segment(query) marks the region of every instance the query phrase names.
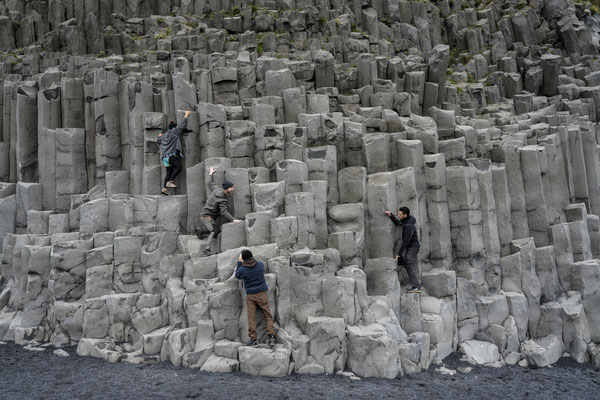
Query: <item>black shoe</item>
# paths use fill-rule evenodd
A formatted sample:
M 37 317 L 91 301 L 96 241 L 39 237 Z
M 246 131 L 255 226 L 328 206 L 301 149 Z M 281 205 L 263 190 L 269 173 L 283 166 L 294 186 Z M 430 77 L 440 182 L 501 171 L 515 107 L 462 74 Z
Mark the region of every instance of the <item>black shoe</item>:
M 269 334 L 267 340 L 267 344 L 270 346 L 274 346 L 276 343 L 276 338 L 274 334 Z
M 255 347 L 258 346 L 258 341 L 255 339 L 249 339 L 249 340 L 246 345 L 249 346 Z
M 423 291 L 422 287 L 414 287 L 408 291 L 406 292 L 409 293 L 421 293 Z

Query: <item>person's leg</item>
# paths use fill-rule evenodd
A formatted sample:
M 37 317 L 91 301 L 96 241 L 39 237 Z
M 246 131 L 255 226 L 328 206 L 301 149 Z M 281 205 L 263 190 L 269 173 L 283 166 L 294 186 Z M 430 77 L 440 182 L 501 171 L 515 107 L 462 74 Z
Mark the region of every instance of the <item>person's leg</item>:
M 273 321 L 269 306 L 267 292 L 265 291 L 255 295 L 257 299 L 257 305 L 262 313 L 266 322 L 266 326 L 267 334 L 271 335 L 275 335 L 275 331 L 273 325 Z
M 167 187 L 167 183 L 170 179 L 171 174 L 172 174 L 173 169 L 172 165 L 166 167 L 166 174 L 163 185 L 163 188 L 165 188 Z
M 207 242 L 204 253 L 206 255 L 210 254 L 213 246 L 216 241 L 216 236 L 218 233 L 218 229 L 219 227 L 214 218 L 210 217 L 202 217 L 201 220 L 206 228 L 210 229 L 210 233 L 208 237 Z
M 411 248 L 406 250 L 405 260 L 406 264 L 405 267 L 407 271 L 409 278 L 410 283 L 413 288 L 419 288 L 420 285 L 416 270 L 418 260 L 417 255 L 419 249 Z
M 172 187 L 176 187 L 175 183 L 174 182 L 175 179 L 181 171 L 182 169 L 182 160 L 180 157 L 176 156 L 171 156 L 169 160 L 170 165 L 171 163 L 172 169 L 169 179 L 172 185 Z
M 257 340 L 256 323 L 255 319 L 256 309 L 256 302 L 255 295 L 246 295 L 246 302 L 248 321 L 248 333 L 250 340 Z

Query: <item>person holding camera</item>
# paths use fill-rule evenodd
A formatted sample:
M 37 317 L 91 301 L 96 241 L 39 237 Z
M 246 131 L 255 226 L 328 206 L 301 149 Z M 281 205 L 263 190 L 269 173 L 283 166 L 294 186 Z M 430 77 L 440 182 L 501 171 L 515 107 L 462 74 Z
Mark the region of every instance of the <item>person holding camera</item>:
M 253 346 L 258 345 L 256 327 L 256 307 L 260 310 L 265 320 L 268 337 L 267 342 L 272 347 L 275 343 L 275 331 L 273 325 L 273 321 L 269 306 L 267 294 L 268 287 L 264 275 L 264 264 L 260 261 L 255 260 L 250 250 L 244 249 L 240 254 L 234 276 L 238 279 L 243 280 L 246 293 L 246 302 L 248 321 L 248 333 L 250 339 L 246 345 Z
M 420 247 L 417 231 L 415 225 L 416 219 L 410 215 L 410 211 L 408 207 L 400 207 L 396 218 L 388 209 L 384 213 L 389 216 L 395 225 L 401 227 L 402 231 L 402 242 L 397 254 L 396 259 L 399 265 L 404 265 L 407 271 L 410 283 L 412 287 L 407 293 L 419 293 L 423 290 L 418 279 L 416 271 L 418 259 L 417 257 Z

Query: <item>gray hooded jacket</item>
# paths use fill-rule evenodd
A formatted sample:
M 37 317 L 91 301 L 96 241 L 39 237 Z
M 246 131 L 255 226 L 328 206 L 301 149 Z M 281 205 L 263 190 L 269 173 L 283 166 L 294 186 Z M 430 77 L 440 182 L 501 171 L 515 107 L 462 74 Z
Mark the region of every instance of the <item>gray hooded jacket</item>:
M 162 136 L 157 139 L 157 143 L 160 145 L 161 159 L 168 155 L 176 154 L 178 150 L 183 158 L 183 151 L 180 137 L 183 133 L 187 124 L 188 119 L 184 117 L 180 123 L 174 128 L 169 130 Z

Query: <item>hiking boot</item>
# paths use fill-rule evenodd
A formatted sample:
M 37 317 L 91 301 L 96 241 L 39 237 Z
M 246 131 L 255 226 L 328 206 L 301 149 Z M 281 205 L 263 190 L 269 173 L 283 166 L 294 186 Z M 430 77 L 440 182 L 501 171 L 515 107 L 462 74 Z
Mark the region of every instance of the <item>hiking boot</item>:
M 269 334 L 267 340 L 267 344 L 270 346 L 274 346 L 276 343 L 276 338 L 274 334 Z
M 413 287 L 413 288 L 407 291 L 407 293 L 421 293 L 423 291 L 422 287 Z
M 172 181 L 168 181 L 166 185 L 167 188 L 177 188 L 178 186 Z
M 163 188 L 161 191 L 162 196 L 163 195 L 167 195 L 166 196 L 170 195 L 170 193 L 168 189 L 167 188 Z
M 207 257 L 211 255 L 211 250 L 209 249 L 205 249 L 202 254 L 202 257 Z
M 249 339 L 249 340 L 246 345 L 249 346 L 255 347 L 258 346 L 258 342 L 257 339 Z

